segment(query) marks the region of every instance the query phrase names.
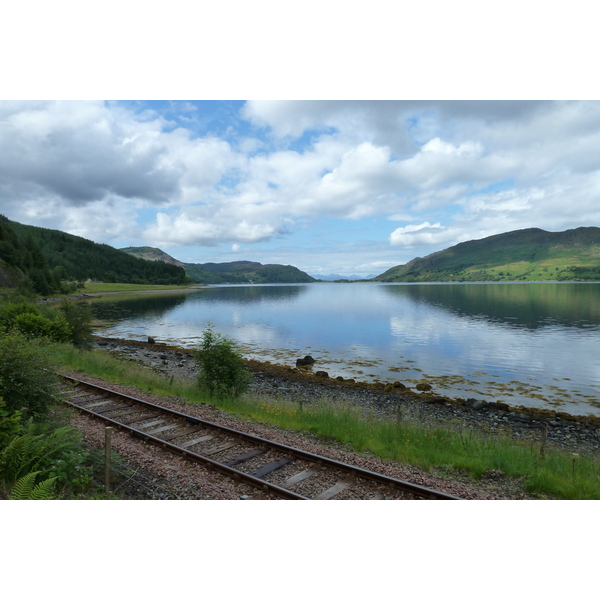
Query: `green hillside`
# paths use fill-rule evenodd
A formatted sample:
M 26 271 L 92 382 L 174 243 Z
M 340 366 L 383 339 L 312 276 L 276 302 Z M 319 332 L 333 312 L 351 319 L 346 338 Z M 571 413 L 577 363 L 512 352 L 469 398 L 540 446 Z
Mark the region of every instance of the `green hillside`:
M 600 227 L 581 227 L 576 229 L 554 233 L 535 228 L 514 231 L 458 244 L 452 247 L 392 268 L 373 279 L 384 282 L 438 282 L 461 281 L 541 281 L 600 280 Z
M 158 248 L 144 247 L 122 248 L 123 252 L 142 257 L 148 260 L 163 261 L 183 266 L 189 279 L 195 282 L 210 284 L 235 283 L 307 283 L 317 281 L 304 272 L 293 266 L 287 265 L 272 264 L 264 265 L 258 262 L 248 261 L 239 261 L 220 263 L 205 263 L 201 264 L 185 263 L 178 261 Z
M 19 238 L 11 222 L 4 216 L 0 214 L 0 289 L 9 289 L 23 286 L 38 294 L 48 294 L 55 291 L 60 291 L 61 285 L 61 273 L 50 269 L 40 249 L 31 236 L 27 236 L 23 239 Z
M 89 279 L 102 281 L 108 283 L 123 283 L 173 285 L 189 283 L 182 267 L 161 262 L 153 262 L 134 257 L 105 244 L 98 244 L 87 239 L 55 230 L 25 225 L 16 222 L 8 221 L 20 244 L 35 247 L 38 253 L 36 263 L 60 274 L 60 279 L 83 281 Z

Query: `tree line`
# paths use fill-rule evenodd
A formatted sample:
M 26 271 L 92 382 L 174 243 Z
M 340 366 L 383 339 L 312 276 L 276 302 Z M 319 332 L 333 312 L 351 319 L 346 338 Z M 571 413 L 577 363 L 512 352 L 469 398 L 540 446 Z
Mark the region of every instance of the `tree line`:
M 55 292 L 69 293 L 67 282 L 85 281 L 89 279 L 111 283 L 156 284 L 161 285 L 181 285 L 189 283 L 184 268 L 165 263 L 147 261 L 130 255 L 104 244 L 98 244 L 86 239 L 59 231 L 25 225 L 10 221 L 0 214 L 0 259 L 13 275 L 22 279 L 22 283 L 29 284 L 35 293 L 45 295 Z

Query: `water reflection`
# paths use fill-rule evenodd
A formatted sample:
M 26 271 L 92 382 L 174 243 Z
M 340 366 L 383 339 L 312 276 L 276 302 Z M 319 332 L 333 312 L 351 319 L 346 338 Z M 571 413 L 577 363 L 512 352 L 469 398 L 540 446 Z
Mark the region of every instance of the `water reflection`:
M 187 299 L 187 294 L 167 294 L 155 295 L 150 294 L 142 296 L 130 297 L 124 296 L 121 298 L 105 296 L 91 301 L 93 317 L 98 320 L 108 322 L 121 321 L 128 318 L 145 317 L 149 318 L 161 316 L 184 304 Z
M 487 397 L 492 389 L 496 398 L 519 404 L 546 405 L 553 402 L 569 405 L 572 412 L 588 413 L 600 390 L 600 365 L 598 347 L 600 327 L 600 284 L 366 284 L 343 284 L 212 286 L 195 293 L 146 297 L 93 303 L 95 318 L 110 322 L 104 333 L 117 337 L 141 339 L 150 334 L 165 342 L 186 346 L 196 346 L 207 324 L 238 341 L 247 356 L 292 365 L 297 357 L 312 353 L 321 368 L 330 374 L 370 381 L 399 379 L 411 385 L 423 379 L 433 380 L 440 393 L 469 397 Z
M 284 285 L 238 285 L 210 286 L 198 293 L 189 295 L 189 302 L 208 303 L 219 302 L 241 304 L 241 305 L 256 304 L 287 303 L 300 297 L 308 292 L 308 286 L 305 284 Z
M 416 304 L 423 303 L 462 316 L 478 318 L 533 329 L 559 324 L 566 327 L 587 327 L 600 325 L 600 284 L 572 283 L 567 284 L 549 283 L 513 283 L 511 284 L 437 284 L 391 285 L 381 287 L 386 293 L 395 298 L 407 298 Z

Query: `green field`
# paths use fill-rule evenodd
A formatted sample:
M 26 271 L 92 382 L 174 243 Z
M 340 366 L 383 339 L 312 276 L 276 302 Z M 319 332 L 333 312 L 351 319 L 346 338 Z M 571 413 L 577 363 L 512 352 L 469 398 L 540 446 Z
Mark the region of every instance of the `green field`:
M 185 285 L 163 285 L 141 284 L 113 283 L 86 283 L 81 292 L 85 294 L 102 293 L 129 292 L 158 291 L 185 290 L 201 286 L 197 284 Z

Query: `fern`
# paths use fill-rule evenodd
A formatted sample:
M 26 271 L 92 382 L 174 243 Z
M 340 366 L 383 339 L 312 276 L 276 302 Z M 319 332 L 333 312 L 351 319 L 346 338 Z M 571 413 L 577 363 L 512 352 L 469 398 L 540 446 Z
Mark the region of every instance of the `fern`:
M 35 471 L 27 474 L 16 482 L 10 494 L 9 499 L 14 500 L 45 500 L 54 498 L 53 492 L 54 484 L 57 478 L 52 477 L 35 484 L 35 480 L 40 471 Z
M 34 432 L 35 427 L 31 421 L 27 425 L 27 429 L 23 435 L 17 436 L 3 449 L 0 455 L 0 479 L 6 483 L 11 483 L 34 469 L 43 458 L 40 453 L 44 435 L 35 435 Z
M 56 461 L 73 449 L 77 439 L 77 434 L 73 428 L 67 426 L 56 429 L 49 434 L 36 433 L 37 426 L 30 419 L 23 434 L 14 438 L 0 454 L 0 481 L 9 485 L 34 470 L 50 474 Z

